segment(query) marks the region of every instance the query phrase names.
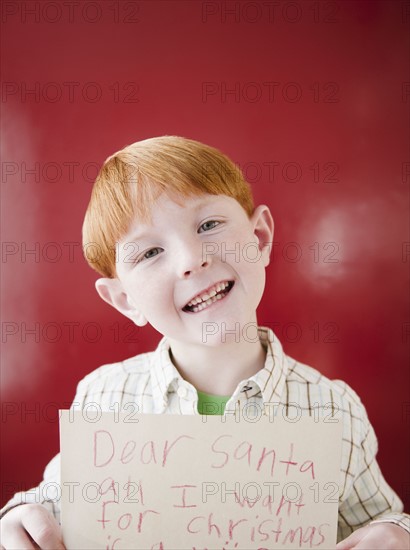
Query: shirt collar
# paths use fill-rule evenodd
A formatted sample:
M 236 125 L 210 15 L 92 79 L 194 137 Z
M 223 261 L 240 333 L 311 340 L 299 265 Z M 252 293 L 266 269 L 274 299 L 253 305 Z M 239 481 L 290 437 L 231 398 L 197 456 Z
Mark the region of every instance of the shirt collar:
M 173 389 L 178 382 L 183 380 L 170 358 L 170 346 L 166 337 L 163 336 L 152 356 L 152 363 L 150 366 L 152 378 L 152 388 L 155 413 L 163 413 L 168 403 L 168 393 L 173 390 Z
M 253 376 L 239 383 L 231 398 L 239 398 L 242 394 L 248 399 L 261 394 L 264 403 L 270 403 L 280 398 L 288 371 L 287 359 L 280 342 L 271 329 L 264 327 L 258 327 L 258 335 L 261 342 L 267 352 L 264 367 Z M 183 379 L 170 358 L 170 345 L 166 337 L 163 336 L 152 356 L 151 372 L 153 385 L 152 390 L 156 413 L 161 413 L 165 411 L 168 401 L 168 393 L 175 391 L 181 384 L 188 385 Z
M 266 357 L 264 367 L 253 376 L 246 381 L 240 383 L 233 395 L 244 393 L 248 399 L 257 395 L 261 394 L 264 403 L 270 403 L 280 399 L 283 389 L 288 371 L 288 364 L 286 356 L 279 340 L 271 329 L 264 327 L 258 327 L 258 332 L 259 338 L 266 351 Z

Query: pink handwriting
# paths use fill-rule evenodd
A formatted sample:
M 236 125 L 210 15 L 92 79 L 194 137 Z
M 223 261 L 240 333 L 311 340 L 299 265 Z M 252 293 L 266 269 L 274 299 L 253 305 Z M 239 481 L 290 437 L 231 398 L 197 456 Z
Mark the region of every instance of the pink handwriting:
M 171 486 L 172 489 L 182 489 L 182 505 L 178 505 L 174 504 L 173 506 L 176 508 L 190 508 L 197 507 L 197 505 L 195 504 L 186 504 L 186 489 L 189 488 L 195 488 L 198 486 L 194 485 L 178 485 L 176 486 Z
M 271 477 L 276 473 L 288 475 L 291 467 L 294 467 L 298 472 L 302 473 L 309 472 L 312 479 L 315 479 L 314 463 L 310 459 L 301 463 L 293 459 L 293 452 L 294 444 L 290 443 L 290 450 L 286 460 L 276 460 L 277 456 L 275 449 L 268 450 L 266 447 L 259 449 L 255 448 L 254 444 L 248 441 L 243 441 L 238 444 L 232 441 L 233 437 L 229 434 L 224 434 L 217 437 L 213 442 L 211 446 L 211 450 L 215 455 L 219 455 L 219 461 L 212 464 L 212 468 L 223 468 L 229 463 L 233 461 L 245 461 L 249 468 L 253 468 L 257 471 L 261 471 L 266 460 L 268 464 Z M 283 464 L 287 466 L 279 466 Z M 280 473 L 276 471 L 280 469 Z
M 123 446 L 116 444 L 112 435 L 108 430 L 98 430 L 94 432 L 93 451 L 93 465 L 98 468 L 106 466 L 112 463 L 115 458 L 122 464 L 129 464 L 132 460 L 136 460 L 143 464 L 158 464 L 157 457 L 158 455 L 162 457 L 161 466 L 165 468 L 171 452 L 181 440 L 194 440 L 194 438 L 188 435 L 181 435 L 171 442 L 165 440 L 162 444 L 153 440 L 146 441 L 142 446 L 138 452 L 137 447 L 137 441 L 133 440 L 129 440 Z

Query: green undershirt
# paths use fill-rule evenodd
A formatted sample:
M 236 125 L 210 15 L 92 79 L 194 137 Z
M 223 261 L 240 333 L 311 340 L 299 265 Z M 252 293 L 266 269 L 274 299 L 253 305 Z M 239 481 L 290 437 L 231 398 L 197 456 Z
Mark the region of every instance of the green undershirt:
M 198 396 L 198 410 L 199 414 L 204 415 L 223 415 L 227 401 L 229 400 L 231 396 L 221 396 L 211 395 L 197 390 Z

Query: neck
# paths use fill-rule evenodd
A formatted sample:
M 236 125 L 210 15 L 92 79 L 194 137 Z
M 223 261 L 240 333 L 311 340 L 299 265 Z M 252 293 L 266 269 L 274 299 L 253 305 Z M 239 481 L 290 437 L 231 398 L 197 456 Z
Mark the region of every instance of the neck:
M 239 382 L 252 376 L 264 367 L 266 356 L 266 350 L 259 340 L 251 341 L 241 338 L 239 342 L 231 341 L 215 346 L 208 346 L 201 344 L 189 344 L 169 338 L 171 359 L 183 378 L 193 385 L 197 390 L 214 395 L 232 395 Z

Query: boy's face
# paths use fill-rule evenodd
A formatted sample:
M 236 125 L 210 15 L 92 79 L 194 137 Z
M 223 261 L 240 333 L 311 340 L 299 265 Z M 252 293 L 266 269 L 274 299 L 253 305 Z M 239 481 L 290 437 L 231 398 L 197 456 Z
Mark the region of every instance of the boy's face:
M 178 204 L 163 193 L 154 204 L 151 212 L 152 218 L 149 224 L 135 224 L 118 244 L 117 255 L 117 279 L 98 279 L 96 286 L 101 297 L 140 326 L 149 323 L 162 334 L 172 339 L 191 344 L 217 345 L 223 342 L 223 331 L 232 330 L 240 324 L 241 330 L 248 323 L 256 323 L 256 310 L 263 293 L 265 281 L 265 268 L 268 264 L 273 232 L 273 221 L 267 206 L 259 206 L 250 219 L 237 200 L 227 196 L 204 194 L 190 198 L 178 198 Z M 250 329 L 253 338 L 254 330 Z

